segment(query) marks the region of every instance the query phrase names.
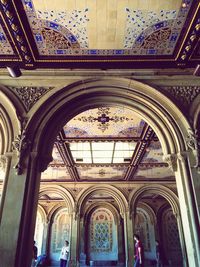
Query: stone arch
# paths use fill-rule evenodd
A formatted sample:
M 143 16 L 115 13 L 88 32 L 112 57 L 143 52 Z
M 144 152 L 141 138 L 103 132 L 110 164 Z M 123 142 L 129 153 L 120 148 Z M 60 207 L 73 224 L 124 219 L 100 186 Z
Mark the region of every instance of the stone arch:
M 128 206 L 127 200 L 121 192 L 121 191 L 116 188 L 116 187 L 109 185 L 97 185 L 93 186 L 84 191 L 83 193 L 79 195 L 77 203 L 77 210 L 82 216 L 81 211 L 84 207 L 87 200 L 93 195 L 97 192 L 110 193 L 108 194 L 114 198 L 117 203 L 120 211 L 120 214 L 123 215 L 126 210 L 127 210 Z
M 55 218 L 58 213 L 64 209 L 65 210 L 69 212 L 68 208 L 62 205 L 62 204 L 58 204 L 56 205 L 49 211 L 48 216 L 48 220 L 52 223 L 53 223 Z
M 86 222 L 90 216 L 90 215 L 96 208 L 101 207 L 109 209 L 112 213 L 113 215 L 115 224 L 118 224 L 116 223 L 120 222 L 119 212 L 115 206 L 109 203 L 99 202 L 97 203 L 93 203 L 90 207 L 86 208 L 84 213 L 85 215 L 84 221 Z
M 135 211 L 137 204 L 138 201 L 146 192 L 151 193 L 151 192 L 154 193 L 159 194 L 166 199 L 169 203 L 173 211 L 174 215 L 179 215 L 180 213 L 178 198 L 176 194 L 171 190 L 167 187 L 162 185 L 146 185 L 148 186 L 143 186 L 137 190 L 133 191 L 130 196 L 129 203 L 131 212 L 132 211 L 135 215 Z
M 187 150 L 185 136 L 186 138 L 189 127 L 189 123 L 177 107 L 169 99 L 152 87 L 136 81 L 127 79 L 113 79 L 103 78 L 98 80 L 83 80 L 70 85 L 64 88 L 50 97 L 38 110 L 30 120 L 27 128 L 27 132 L 32 142 L 32 150 L 39 151 L 43 158 L 43 166 L 41 166 L 41 171 L 43 171 L 51 160 L 51 153 L 54 141 L 58 132 L 60 131 L 64 124 L 76 115 L 90 108 L 94 108 L 100 105 L 122 105 L 134 110 L 146 120 L 156 133 L 161 143 L 164 155 L 172 154 Z
M 40 213 L 42 220 L 43 223 L 47 222 L 47 214 L 44 208 L 39 204 L 38 205 L 38 212 Z
M 75 207 L 75 203 L 73 198 L 70 192 L 65 188 L 61 186 L 55 185 L 53 187 L 49 186 L 42 187 L 39 194 L 39 199 L 42 195 L 50 193 L 55 193 L 62 197 L 66 203 L 69 208 L 69 213 L 71 213 L 73 212 Z
M 152 224 L 156 223 L 156 216 L 154 210 L 147 204 L 143 202 L 141 202 L 138 204 L 138 208 L 144 209 L 149 215 L 150 219 Z
M 9 97 L 5 94 L 4 93 L 3 89 L 7 89 L 5 88 L 0 87 L 0 98 L 2 103 L 4 103 L 2 106 L 0 103 L 0 135 L 1 141 L 0 152 L 1 156 L 7 152 L 11 152 L 12 150 L 12 141 L 13 143 L 15 137 L 20 133 L 20 123 L 18 117 L 18 116 L 22 115 L 15 105 Z
M 186 118 L 174 103 L 153 87 L 134 80 L 119 78 L 110 79 L 106 77 L 99 79 L 82 80 L 73 84 L 69 85 L 58 91 L 47 100 L 43 104 L 30 119 L 26 127 L 25 132 L 30 141 L 29 150 L 23 160 L 29 161 L 27 169 L 27 182 L 27 189 L 24 194 L 24 209 L 22 213 L 30 214 L 29 207 L 32 207 L 32 198 L 37 197 L 36 185 L 35 179 L 39 182 L 40 172 L 45 170 L 52 159 L 52 151 L 54 142 L 58 133 L 63 128 L 64 124 L 78 114 L 88 109 L 111 105 L 116 106 L 121 106 L 132 109 L 145 119 L 157 135 L 161 144 L 164 155 L 170 159 L 174 156 L 176 165 L 179 169 L 175 172 L 179 189 L 183 195 L 183 199 L 181 209 L 182 213 L 187 213 L 186 208 L 188 204 L 191 208 L 188 212 L 188 216 L 184 224 L 185 233 L 191 227 L 192 233 L 188 244 L 194 244 L 195 248 L 191 258 L 190 262 L 196 266 L 199 243 L 197 227 L 194 219 L 198 210 L 194 206 L 194 190 L 189 184 L 191 178 L 190 167 L 187 161 L 188 153 L 185 158 L 181 155 L 186 155 L 182 152 L 188 152 L 187 139 L 188 133 L 190 126 Z M 113 193 L 117 202 L 120 206 L 120 213 L 126 211 L 127 206 L 123 202 L 120 198 L 117 193 L 107 189 L 109 193 Z M 26 218 L 21 218 L 21 230 L 23 236 L 24 234 L 28 219 Z M 179 211 L 175 202 L 170 198 L 170 194 L 165 195 L 163 190 L 164 196 L 170 200 L 175 212 Z M 80 198 L 78 209 L 80 212 L 80 205 L 85 199 Z M 21 244 L 19 250 L 24 251 L 25 245 Z M 32 169 L 37 170 L 37 178 L 34 171 L 28 172 Z M 190 253 L 190 249 L 188 245 L 188 253 Z M 90 189 L 85 191 L 89 193 Z

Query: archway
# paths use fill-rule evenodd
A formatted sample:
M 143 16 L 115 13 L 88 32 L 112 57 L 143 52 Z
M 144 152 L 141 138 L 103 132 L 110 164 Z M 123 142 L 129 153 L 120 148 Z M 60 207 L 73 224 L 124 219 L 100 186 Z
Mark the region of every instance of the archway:
M 45 170 L 48 164 L 52 160 L 51 154 L 54 140 L 57 134 L 64 124 L 77 114 L 89 108 L 96 107 L 100 105 L 112 105 L 125 106 L 133 110 L 143 116 L 156 133 L 161 143 L 164 154 L 169 163 L 174 169 L 178 186 L 179 194 L 181 198 L 181 212 L 182 216 L 187 215 L 183 223 L 185 235 L 192 230 L 187 245 L 187 251 L 190 255 L 190 266 L 197 266 L 198 261 L 197 257 L 199 249 L 199 241 L 197 228 L 195 218 L 197 213 L 194 201 L 194 192 L 189 185 L 191 177 L 189 170 L 190 166 L 186 157 L 185 161 L 182 153 L 187 151 L 186 139 L 189 127 L 188 123 L 182 114 L 172 102 L 161 94 L 157 92 L 154 88 L 132 80 L 120 79 L 105 79 L 98 80 L 88 80 L 68 86 L 58 92 L 45 103 L 35 114 L 30 120 L 26 129 L 26 134 L 29 136 L 31 144 L 29 153 L 25 158 L 29 157 L 29 164 L 27 170 L 27 178 L 30 182 L 26 184 L 29 192 L 29 196 L 25 191 L 23 202 L 27 204 L 23 206 L 23 211 L 30 215 L 21 219 L 20 235 L 25 238 L 25 233 L 29 227 L 31 233 L 31 225 L 26 227 L 28 220 L 35 220 L 35 213 L 31 214 L 28 211 L 31 205 L 31 200 L 33 195 L 37 195 L 38 189 L 37 185 L 32 187 L 33 179 L 38 183 L 41 171 Z M 20 250 L 22 254 L 25 249 L 24 244 L 20 244 Z M 185 207 L 189 205 L 191 208 L 189 214 Z M 190 251 L 194 244 L 194 252 Z M 28 264 L 28 256 L 27 257 L 27 266 Z
M 161 185 L 149 186 L 143 186 L 139 189 L 132 193 L 130 200 L 131 209 L 135 219 L 137 214 L 136 208 L 137 210 L 138 203 L 148 204 L 153 210 L 154 208 L 155 220 L 154 224 L 155 230 L 155 235 L 153 238 L 153 244 L 152 244 L 156 251 L 155 241 L 159 241 L 160 252 L 161 258 L 160 256 L 160 261 L 164 264 L 171 264 L 177 266 L 188 266 L 185 243 L 183 236 L 183 230 L 182 223 L 180 218 L 181 214 L 180 215 L 179 201 L 177 195 L 169 188 L 165 186 Z M 151 232 L 148 230 L 144 233 L 144 225 L 140 224 L 141 230 L 142 235 L 146 235 L 146 232 Z M 156 259 L 156 253 L 151 257 L 153 263 Z M 134 230 L 140 234 L 140 229 L 134 228 Z

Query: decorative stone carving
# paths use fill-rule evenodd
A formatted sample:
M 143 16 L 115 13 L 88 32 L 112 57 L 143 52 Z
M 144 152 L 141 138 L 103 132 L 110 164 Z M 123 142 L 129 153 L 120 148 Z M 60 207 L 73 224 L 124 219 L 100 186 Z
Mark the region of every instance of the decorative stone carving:
M 193 101 L 200 93 L 200 86 L 164 86 L 160 88 L 168 91 L 180 104 L 184 105 L 184 107 L 188 107 Z
M 164 155 L 163 158 L 164 161 L 167 162 L 167 163 L 169 167 L 173 172 L 176 171 L 177 171 L 177 156 L 174 154 L 167 154 L 169 155 Z
M 192 150 L 194 153 L 196 157 L 196 163 L 194 167 L 197 168 L 199 168 L 200 166 L 200 138 L 199 134 L 198 129 L 195 129 L 193 132 L 192 129 L 189 129 L 187 139 L 186 139 L 188 150 Z
M 30 143 L 30 142 L 27 138 L 25 132 L 22 132 L 22 134 L 19 134 L 13 142 L 13 149 L 17 151 L 18 161 L 15 167 L 17 169 L 17 173 L 18 175 L 22 174 L 23 170 L 23 166 L 22 162 L 24 155 L 24 154 Z
M 53 88 L 54 87 L 31 87 L 25 86 L 27 87 L 9 87 L 16 92 L 19 98 L 20 98 L 24 105 L 26 109 L 26 111 L 29 111 L 38 100 L 45 94 Z
M 188 135 L 186 141 L 188 149 L 195 150 L 197 149 L 197 136 L 198 138 L 196 131 L 195 133 L 191 130 L 193 129 L 189 129 L 188 131 Z
M 18 134 L 13 142 L 13 149 L 17 152 L 18 160 L 17 165 L 16 163 L 15 167 L 17 170 L 17 174 L 20 175 L 22 174 L 23 170 L 23 161 L 25 153 L 27 149 L 30 144 L 30 142 L 27 137 L 26 134 L 25 129 L 27 122 L 28 118 L 18 117 L 21 125 L 20 133 Z

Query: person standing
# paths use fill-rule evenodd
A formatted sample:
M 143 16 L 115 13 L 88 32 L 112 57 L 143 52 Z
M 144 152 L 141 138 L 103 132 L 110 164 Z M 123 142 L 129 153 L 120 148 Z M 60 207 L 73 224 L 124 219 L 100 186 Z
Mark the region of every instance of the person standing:
M 66 239 L 65 244 L 62 248 L 60 255 L 60 267 L 66 267 L 67 265 L 68 258 L 69 252 L 69 243 Z
M 35 243 L 37 242 L 33 241 L 33 253 L 32 251 L 33 254 L 32 259 L 32 263 L 31 267 L 34 267 L 37 259 L 38 249 Z
M 162 267 L 162 255 L 161 248 L 160 244 L 158 240 L 156 240 L 156 257 L 157 267 Z
M 143 265 L 143 256 L 142 258 L 143 253 L 143 249 L 142 244 L 140 240 L 139 235 L 135 234 L 134 233 L 135 247 L 135 253 L 134 257 L 135 259 L 134 263 L 134 267 L 142 267 Z

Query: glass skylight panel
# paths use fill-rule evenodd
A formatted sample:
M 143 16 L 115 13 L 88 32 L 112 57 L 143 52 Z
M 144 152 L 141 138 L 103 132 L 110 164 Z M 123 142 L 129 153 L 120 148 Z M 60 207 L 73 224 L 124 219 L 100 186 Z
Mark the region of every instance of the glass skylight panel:
M 98 163 L 102 163 L 106 164 L 109 163 L 107 164 L 111 163 L 111 157 L 107 158 L 108 157 L 104 157 L 102 158 L 93 158 L 93 162 L 97 164 Z
M 119 157 L 125 157 L 123 158 L 128 157 L 132 157 L 133 151 L 115 151 L 114 154 L 114 158 Z
M 93 142 L 84 142 L 70 143 L 70 149 L 75 162 L 80 163 L 89 163 L 100 164 L 123 163 L 127 163 L 131 160 L 136 144 L 136 142 L 113 142 L 115 141 L 109 142 L 97 142 L 91 141 Z
M 88 142 L 79 142 L 81 143 L 78 142 L 76 143 L 70 143 L 70 150 L 80 150 L 78 151 L 83 150 L 81 151 L 86 150 L 90 150 L 90 143 Z
M 137 143 L 135 142 L 116 142 L 115 146 L 115 150 L 129 150 L 134 151 L 135 148 Z
M 92 161 L 91 157 L 87 158 L 85 158 L 87 157 L 83 158 L 83 162 L 78 161 L 78 160 L 77 158 L 77 162 L 81 163 L 85 163 L 90 164 L 92 163 Z
M 124 158 L 122 157 L 116 157 L 118 158 L 113 158 L 113 163 L 124 163 Z
M 93 151 L 97 150 L 101 150 L 104 151 L 113 150 L 114 142 L 93 142 L 92 145 L 92 149 Z
M 111 158 L 112 157 L 112 153 L 114 152 L 110 151 L 93 151 L 92 153 L 94 158 L 98 158 L 97 157 L 99 158 L 108 157 L 106 158 L 110 157 Z

